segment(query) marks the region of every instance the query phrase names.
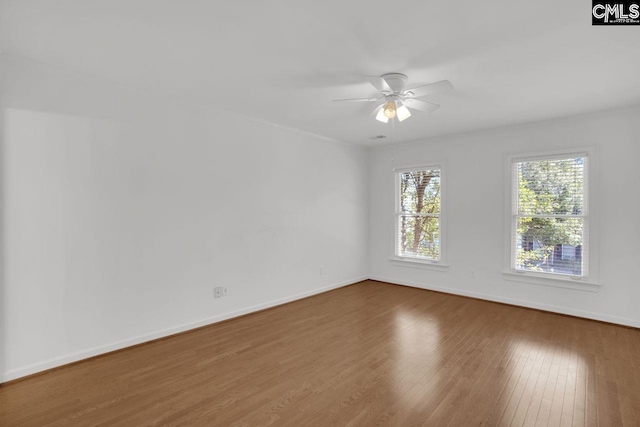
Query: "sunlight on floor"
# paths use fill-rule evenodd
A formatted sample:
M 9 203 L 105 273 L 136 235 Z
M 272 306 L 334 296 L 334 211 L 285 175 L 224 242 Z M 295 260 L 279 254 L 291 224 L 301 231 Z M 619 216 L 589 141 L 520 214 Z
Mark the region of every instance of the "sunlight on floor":
M 393 365 L 393 380 L 397 387 L 393 387 L 394 393 L 399 397 L 403 407 L 408 409 L 425 402 L 424 390 L 430 389 L 439 382 L 439 371 L 434 375 L 427 374 L 439 369 L 444 364 L 440 354 L 441 336 L 439 320 L 422 311 L 412 310 L 400 310 L 395 317 L 395 344 L 392 358 L 396 361 Z

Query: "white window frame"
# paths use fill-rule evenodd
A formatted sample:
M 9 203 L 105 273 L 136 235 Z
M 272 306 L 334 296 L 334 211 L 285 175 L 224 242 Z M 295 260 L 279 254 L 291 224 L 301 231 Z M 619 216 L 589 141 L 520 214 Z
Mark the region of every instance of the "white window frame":
M 539 151 L 533 152 L 511 153 L 506 155 L 505 188 L 505 267 L 503 274 L 507 280 L 573 289 L 597 292 L 600 286 L 597 280 L 597 246 L 595 187 L 592 183 L 596 183 L 596 167 L 597 155 L 595 147 L 571 147 L 564 149 Z M 548 272 L 537 272 L 515 269 L 515 246 L 513 242 L 516 237 L 516 225 L 518 216 L 515 210 L 517 206 L 517 191 L 518 179 L 515 165 L 520 162 L 542 160 L 548 160 L 575 157 L 586 157 L 585 168 L 585 181 L 583 187 L 584 195 L 583 218 L 583 276 L 574 276 Z
M 395 265 L 401 266 L 443 271 L 448 268 L 446 253 L 446 209 L 447 187 L 446 168 L 443 162 L 424 164 L 416 166 L 406 166 L 393 169 L 394 194 L 395 192 L 393 211 L 393 227 L 390 262 Z M 405 257 L 401 256 L 396 253 L 397 245 L 397 240 L 399 237 L 399 223 L 398 219 L 400 214 L 400 174 L 407 172 L 429 170 L 438 169 L 440 172 L 440 202 L 439 225 L 439 238 L 440 242 L 439 255 L 439 259 L 422 259 L 411 257 Z

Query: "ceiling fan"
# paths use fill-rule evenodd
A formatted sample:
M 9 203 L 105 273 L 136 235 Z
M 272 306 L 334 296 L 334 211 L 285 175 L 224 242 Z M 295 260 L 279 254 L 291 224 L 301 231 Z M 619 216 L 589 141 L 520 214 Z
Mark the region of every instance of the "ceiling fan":
M 416 99 L 437 93 L 453 89 L 452 84 L 447 80 L 419 86 L 409 89 L 405 89 L 407 79 L 406 75 L 398 73 L 389 73 L 378 77 L 370 76 L 365 79 L 380 92 L 381 96 L 373 98 L 362 98 L 342 99 L 332 100 L 335 102 L 382 102 L 372 113 L 376 115 L 376 120 L 386 123 L 391 119 L 397 117 L 400 122 L 411 116 L 409 109 L 415 109 L 429 113 L 438 109 L 440 105 Z

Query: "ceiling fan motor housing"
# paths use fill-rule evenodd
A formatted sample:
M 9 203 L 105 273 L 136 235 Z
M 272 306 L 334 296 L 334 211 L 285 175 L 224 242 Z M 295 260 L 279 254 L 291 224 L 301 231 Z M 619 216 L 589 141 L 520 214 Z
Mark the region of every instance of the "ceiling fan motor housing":
M 387 83 L 394 93 L 402 93 L 405 88 L 407 80 L 407 76 L 403 74 L 397 73 L 388 73 L 381 76 Z

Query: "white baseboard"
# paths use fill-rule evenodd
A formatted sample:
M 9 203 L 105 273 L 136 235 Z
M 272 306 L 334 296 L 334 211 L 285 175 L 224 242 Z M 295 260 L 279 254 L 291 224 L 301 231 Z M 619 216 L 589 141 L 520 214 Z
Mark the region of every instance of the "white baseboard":
M 190 330 L 265 309 L 273 307 L 304 298 L 356 283 L 368 279 L 364 276 L 309 291 L 255 305 L 231 312 L 225 313 L 193 322 L 134 337 L 104 345 L 95 347 L 14 369 L 0 374 L 0 383 L 9 381 L 57 367 L 128 347 Z
M 342 287 L 368 279 L 394 284 L 435 291 L 524 307 L 623 325 L 632 327 L 640 328 L 640 321 L 604 314 L 551 305 L 537 303 L 453 288 L 443 287 L 379 276 L 363 276 L 317 289 L 255 305 L 231 312 L 225 313 L 197 321 L 169 328 L 104 345 L 95 347 L 11 370 L 0 374 L 0 383 L 9 381 L 57 367 L 139 344 L 244 315 L 318 294 Z
M 530 308 L 556 313 L 606 322 L 618 324 L 631 327 L 640 328 L 640 321 L 636 320 L 599 313 L 558 306 L 537 303 L 481 293 L 452 288 L 435 286 L 427 284 L 378 276 L 370 276 L 369 279 L 388 283 L 408 286 L 412 287 L 468 297 Z

